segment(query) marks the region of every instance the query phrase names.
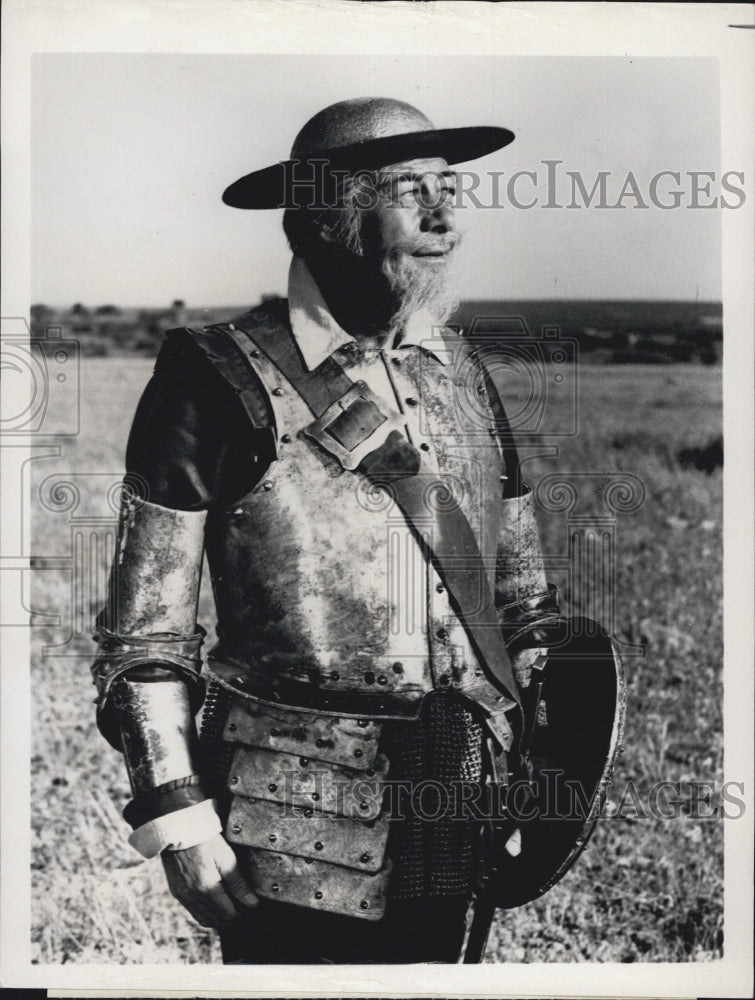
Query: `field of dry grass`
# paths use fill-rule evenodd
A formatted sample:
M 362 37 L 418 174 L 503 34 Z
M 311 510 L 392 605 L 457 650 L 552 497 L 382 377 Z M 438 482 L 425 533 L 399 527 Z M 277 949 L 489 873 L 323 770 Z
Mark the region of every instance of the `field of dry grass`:
M 93 647 L 86 624 L 100 602 L 114 514 L 105 501 L 108 486 L 118 480 L 129 422 L 151 365 L 145 360 L 87 359 L 82 370 L 82 423 L 80 435 L 63 444 L 61 455 L 33 462 L 32 495 L 37 498 L 33 537 L 35 559 L 34 610 L 62 614 L 63 623 L 33 628 L 33 831 L 33 957 L 37 963 L 175 963 L 219 961 L 214 934 L 196 925 L 167 894 L 159 861 L 145 862 L 124 842 L 129 829 L 119 816 L 129 791 L 121 761 L 95 731 L 89 668 Z M 616 629 L 621 640 L 645 651 L 626 660 L 629 697 L 626 738 L 611 800 L 619 806 L 631 782 L 642 804 L 657 781 L 722 782 L 721 660 L 721 469 L 706 472 L 678 461 L 679 451 L 703 447 L 721 433 L 720 368 L 623 366 L 582 369 L 580 376 L 580 434 L 559 442 L 559 455 L 534 457 L 527 476 L 535 483 L 552 472 L 593 472 L 600 479 L 620 470 L 640 477 L 647 492 L 642 506 L 616 519 Z M 542 900 L 498 916 L 486 960 L 502 962 L 620 961 L 625 962 L 698 961 L 722 955 L 723 822 L 686 815 L 668 819 L 632 815 L 624 802 L 619 817 L 605 818 L 577 867 Z M 563 512 L 540 517 L 546 553 L 564 554 L 568 532 Z M 212 628 L 211 599 L 205 590 L 200 610 L 205 625 Z M 582 611 L 580 594 L 572 587 L 565 593 L 571 613 Z M 602 503 L 598 488 L 584 502 L 594 514 Z M 80 568 L 73 576 L 65 560 L 73 551 Z M 44 560 L 63 559 L 57 568 Z

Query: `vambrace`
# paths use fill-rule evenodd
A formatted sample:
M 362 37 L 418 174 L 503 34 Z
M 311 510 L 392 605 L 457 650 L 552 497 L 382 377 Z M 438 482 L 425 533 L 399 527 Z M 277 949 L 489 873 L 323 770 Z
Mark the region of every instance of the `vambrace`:
M 205 511 L 176 511 L 127 495 L 124 499 L 116 554 L 111 573 L 108 604 L 97 618 L 98 653 L 91 669 L 97 690 L 97 722 L 101 732 L 114 748 L 126 752 L 128 747 L 140 746 L 138 757 L 149 753 L 147 732 L 156 745 L 165 741 L 157 734 L 172 731 L 174 743 L 202 704 L 205 684 L 199 675 L 201 665 L 200 648 L 205 632 L 197 626 L 196 619 L 204 541 Z M 135 760 L 128 767 L 132 779 L 141 789 L 145 765 Z
M 134 798 L 124 811 L 124 818 L 135 827 L 166 813 L 195 804 L 207 797 L 197 770 L 197 738 L 189 690 L 179 677 L 168 671 L 151 669 L 149 676 L 143 671 L 134 671 L 117 679 L 112 686 L 109 699 L 109 708 L 116 726 Z
M 547 583 L 538 527 L 535 517 L 533 493 L 525 483 L 525 492 L 520 496 L 502 500 L 501 529 L 497 551 L 495 601 L 508 652 L 513 655 L 523 649 L 550 645 L 560 636 L 564 621 L 559 608 L 557 587 Z

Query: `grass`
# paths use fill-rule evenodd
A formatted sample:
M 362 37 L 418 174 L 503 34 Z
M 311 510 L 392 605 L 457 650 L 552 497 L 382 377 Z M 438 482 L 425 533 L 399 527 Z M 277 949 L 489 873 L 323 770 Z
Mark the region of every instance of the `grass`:
M 132 412 L 152 365 L 144 360 L 88 359 L 82 367 L 82 434 L 64 444 L 61 455 L 33 462 L 33 498 L 41 487 L 46 503 L 36 503 L 33 533 L 35 610 L 78 613 L 59 627 L 40 625 L 33 630 L 33 831 L 33 958 L 37 963 L 172 963 L 220 961 L 214 934 L 196 925 L 167 893 L 159 861 L 145 862 L 124 842 L 129 829 L 119 815 L 130 794 L 122 762 L 95 731 L 89 668 L 93 647 L 86 622 L 100 604 L 108 553 L 101 543 L 114 517 L 105 500 L 109 483 L 118 481 Z M 533 485 L 553 472 L 590 472 L 583 509 L 595 514 L 603 503 L 595 485 L 614 473 L 631 472 L 645 483 L 646 499 L 637 511 L 616 516 L 617 606 L 616 632 L 621 640 L 645 651 L 626 660 L 629 697 L 626 735 L 612 797 L 617 804 L 631 782 L 642 802 L 658 780 L 722 782 L 721 653 L 722 480 L 720 468 L 709 474 L 677 462 L 680 450 L 703 447 L 721 433 L 721 368 L 622 366 L 580 370 L 580 434 L 558 441 L 559 455 L 550 457 L 534 438 L 523 437 L 523 451 L 534 456 L 527 467 Z M 671 819 L 632 817 L 625 809 L 622 818 L 605 818 L 573 871 L 541 900 L 496 917 L 486 960 L 501 962 L 670 962 L 710 960 L 723 954 L 723 823 L 684 815 Z M 68 556 L 75 539 L 101 542 L 73 581 L 67 569 L 44 568 L 44 558 Z M 540 516 L 545 553 L 564 555 L 568 534 L 563 512 Z M 565 598 L 572 614 L 585 610 L 584 594 L 567 584 Z M 75 483 L 78 505 L 70 508 L 71 493 L 52 489 L 52 475 Z M 205 586 L 200 608 L 202 622 L 212 627 L 211 598 Z M 562 573 L 551 574 L 557 582 L 569 584 Z

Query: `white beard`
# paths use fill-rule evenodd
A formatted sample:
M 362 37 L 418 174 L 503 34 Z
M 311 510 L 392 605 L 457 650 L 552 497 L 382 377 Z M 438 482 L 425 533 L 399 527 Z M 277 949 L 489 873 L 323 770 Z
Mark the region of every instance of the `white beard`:
M 429 257 L 416 258 L 404 250 L 390 252 L 383 260 L 382 270 L 399 302 L 398 308 L 392 316 L 389 331 L 390 336 L 400 333 L 404 328 L 409 317 L 418 311 L 424 311 L 439 325 L 446 323 L 458 306 L 459 301 L 453 265 L 453 254 L 437 259 Z

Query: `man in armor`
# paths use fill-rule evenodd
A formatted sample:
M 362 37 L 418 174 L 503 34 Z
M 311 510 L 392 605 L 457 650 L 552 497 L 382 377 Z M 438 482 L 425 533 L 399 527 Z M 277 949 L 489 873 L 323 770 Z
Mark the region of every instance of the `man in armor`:
M 471 902 L 484 914 L 471 960 L 479 960 L 495 906 L 515 905 L 539 893 L 574 845 L 505 901 L 528 844 L 527 824 L 491 804 L 516 781 L 532 786 L 532 728 L 544 717 L 527 693 L 542 689 L 547 650 L 564 634 L 555 588 L 546 581 L 533 507 L 498 391 L 485 366 L 490 344 L 474 344 L 445 325 L 455 307 L 449 271 L 457 242 L 453 164 L 487 155 L 514 140 L 500 127 L 437 129 L 420 111 L 398 100 L 358 99 L 334 104 L 315 115 L 297 135 L 289 160 L 244 176 L 224 191 L 225 204 L 243 209 L 285 208 L 284 228 L 293 252 L 287 299 L 268 301 L 228 323 L 170 331 L 135 416 L 127 451 L 127 482 L 108 604 L 98 619 L 99 650 L 94 666 L 100 730 L 125 759 L 134 796 L 123 815 L 133 828 L 129 841 L 147 859 L 160 854 L 172 893 L 202 925 L 218 927 L 225 962 L 458 962 L 464 946 Z M 203 631 L 196 621 L 201 567 L 205 551 L 212 579 L 219 637 L 200 673 Z

